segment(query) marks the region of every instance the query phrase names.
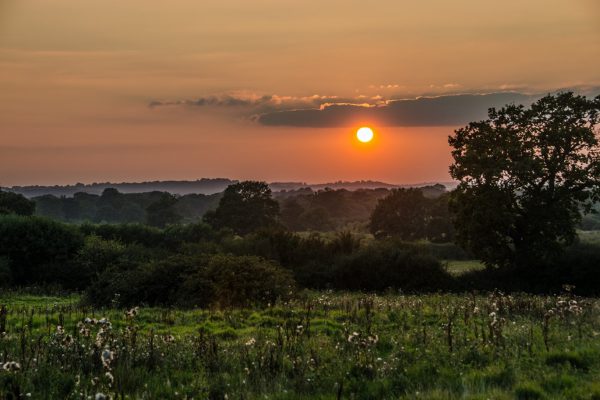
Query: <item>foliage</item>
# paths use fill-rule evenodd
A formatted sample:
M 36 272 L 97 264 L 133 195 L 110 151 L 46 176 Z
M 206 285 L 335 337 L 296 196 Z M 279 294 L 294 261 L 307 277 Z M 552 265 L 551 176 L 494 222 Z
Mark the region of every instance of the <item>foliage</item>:
M 92 281 L 96 277 L 107 268 L 117 263 L 125 254 L 127 249 L 124 245 L 117 241 L 111 240 L 105 240 L 97 236 L 92 235 L 85 238 L 84 246 L 80 249 L 75 259 L 77 266 L 77 275 L 73 277 L 73 281 L 75 281 L 80 289 L 86 288 Z
M 5 214 L 14 214 L 26 216 L 33 215 L 35 208 L 35 202 L 32 201 L 24 197 L 23 195 L 11 192 L 2 191 L 0 187 L 0 215 Z
M 160 229 L 140 224 L 91 224 L 87 223 L 80 226 L 80 230 L 87 235 L 95 235 L 107 240 L 112 240 L 128 244 L 139 244 L 151 248 L 160 247 L 164 242 L 164 231 Z
M 369 227 L 371 232 L 378 238 L 389 237 L 397 237 L 403 240 L 410 241 L 428 239 L 436 242 L 451 241 L 453 237 L 453 229 L 448 210 L 448 195 L 442 195 L 436 198 L 426 198 L 420 188 L 410 188 L 408 189 L 394 189 L 384 198 L 379 200 L 371 216 Z
M 458 188 L 452 193 L 452 202 L 458 241 L 489 266 L 531 266 L 555 256 L 563 243 L 571 243 L 576 236 L 575 227 L 581 216 L 581 210 L 588 211 L 600 194 L 600 148 L 595 129 L 600 117 L 600 97 L 590 100 L 572 93 L 562 93 L 555 96 L 549 95 L 539 100 L 527 109 L 522 106 L 510 105 L 498 110 L 490 109 L 488 120 L 472 123 L 458 130 L 449 138 L 454 162 L 450 169 L 452 177 L 460 181 Z
M 112 188 L 107 188 L 101 195 L 79 192 L 74 193 L 71 197 L 57 197 L 53 195 L 43 195 L 32 198 L 36 205 L 36 214 L 68 222 L 119 223 L 146 223 L 148 218 L 161 219 L 160 215 L 148 216 L 147 208 L 156 202 L 160 203 L 153 207 L 157 212 L 161 209 L 168 211 L 167 217 L 175 217 L 165 222 L 171 223 L 176 219 L 176 215 L 183 216 L 181 222 L 198 222 L 207 210 L 216 208 L 220 194 L 209 195 L 195 194 L 189 194 L 177 197 L 171 206 L 165 203 L 163 208 L 161 204 L 166 196 L 172 196 L 168 193 L 155 191 L 143 193 L 121 193 Z
M 211 301 L 223 307 L 255 305 L 274 303 L 277 299 L 290 297 L 294 284 L 291 274 L 272 261 L 267 261 L 261 258 L 253 256 L 235 256 L 218 254 L 210 258 L 207 268 L 205 278 L 213 281 L 215 298 Z
M 83 237 L 76 227 L 39 217 L 27 216 L 6 215 L 0 217 L 0 257 L 8 260 L 11 278 L 12 282 L 16 285 L 23 285 L 42 282 L 59 282 L 68 277 L 72 266 L 71 262 L 79 249 L 83 246 Z
M 258 257 L 248 256 L 237 256 L 219 254 L 190 256 L 182 255 L 172 256 L 163 260 L 133 263 L 128 260 L 120 264 L 113 264 L 100 275 L 87 290 L 86 296 L 87 302 L 98 305 L 110 305 L 114 302 L 124 306 L 142 305 L 178 305 L 186 307 L 206 307 L 219 305 L 223 307 L 264 304 L 289 296 L 294 284 L 290 274 L 275 263 Z
M 255 181 L 246 181 L 228 186 L 223 195 L 216 210 L 205 214 L 204 220 L 217 229 L 226 228 L 232 229 L 237 234 L 246 234 L 256 231 L 261 228 L 276 226 L 279 215 L 279 204 L 272 197 L 271 190 L 267 183 Z
M 183 217 L 179 215 L 175 208 L 177 201 L 177 197 L 167 193 L 163 193 L 158 201 L 152 203 L 146 208 L 147 220 L 148 225 L 163 228 L 169 225 L 175 224 L 181 221 Z
M 540 268 L 530 269 L 487 269 L 483 270 L 475 269 L 460 275 L 459 284 L 464 289 L 492 290 L 497 289 L 509 292 L 552 293 L 558 292 L 566 285 L 570 285 L 577 294 L 590 296 L 599 295 L 597 283 L 600 279 L 600 247 L 593 245 L 578 244 L 569 247 L 554 259 L 545 261 Z
M 397 247 L 393 242 L 371 244 L 354 253 L 339 258 L 332 273 L 332 280 L 335 288 L 350 290 L 381 291 L 390 288 L 406 291 L 434 291 L 453 287 L 453 281 L 440 262 L 433 257 Z

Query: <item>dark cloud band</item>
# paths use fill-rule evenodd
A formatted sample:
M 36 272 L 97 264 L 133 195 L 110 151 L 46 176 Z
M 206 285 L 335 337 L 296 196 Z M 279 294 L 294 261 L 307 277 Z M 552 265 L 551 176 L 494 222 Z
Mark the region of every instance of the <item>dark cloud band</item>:
M 259 123 L 269 126 L 326 127 L 334 127 L 353 126 L 359 123 L 366 123 L 370 122 L 382 126 L 438 126 L 462 124 L 471 121 L 485 118 L 490 107 L 500 107 L 509 103 L 526 104 L 530 103 L 536 97 L 517 93 L 494 93 L 481 95 L 469 94 L 433 97 L 424 97 L 407 100 L 391 100 L 382 105 L 369 106 L 348 104 L 340 105 L 333 103 L 317 109 L 285 110 L 265 113 L 260 115 L 256 118 Z
M 511 103 L 527 105 L 546 94 L 526 94 L 513 91 L 509 92 L 504 91 L 477 95 L 472 93 L 448 95 L 426 96 L 409 99 L 385 99 L 380 96 L 347 98 L 318 95 L 302 97 L 271 95 L 260 96 L 252 93 L 237 93 L 203 97 L 194 100 L 156 101 L 149 103 L 151 107 L 171 106 L 206 107 L 218 107 L 229 108 L 244 117 L 248 117 L 265 126 L 320 127 L 336 127 L 355 126 L 359 124 L 374 124 L 380 126 L 455 126 L 486 118 L 489 107 L 499 108 Z M 569 89 L 581 94 L 594 96 L 600 93 L 600 89 L 596 86 Z

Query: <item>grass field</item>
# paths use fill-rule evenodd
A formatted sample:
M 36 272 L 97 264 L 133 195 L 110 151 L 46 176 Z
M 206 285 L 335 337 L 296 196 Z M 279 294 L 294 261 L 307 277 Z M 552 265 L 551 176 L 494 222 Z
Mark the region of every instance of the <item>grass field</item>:
M 296 399 L 305 398 L 328 399 L 415 399 L 600 399 L 600 300 L 570 297 L 503 296 L 439 295 L 415 296 L 390 295 L 380 297 L 354 294 L 310 293 L 301 300 L 260 309 L 222 310 L 179 310 L 142 308 L 128 312 L 116 309 L 96 310 L 78 305 L 75 297 L 0 296 L 0 303 L 5 305 L 4 317 L 0 317 L 0 328 L 5 331 L 0 338 L 0 397 L 5 398 L 74 399 L 111 397 L 116 398 L 181 399 Z
M 455 276 L 463 274 L 463 273 L 475 270 L 481 270 L 485 268 L 484 264 L 478 260 L 448 260 L 443 262 L 446 266 L 448 272 Z

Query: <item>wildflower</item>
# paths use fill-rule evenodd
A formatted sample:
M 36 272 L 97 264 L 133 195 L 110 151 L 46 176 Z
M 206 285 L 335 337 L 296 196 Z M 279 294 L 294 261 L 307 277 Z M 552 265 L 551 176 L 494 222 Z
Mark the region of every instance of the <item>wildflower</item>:
M 164 337 L 164 341 L 167 343 L 170 343 L 175 341 L 175 337 L 172 335 L 167 335 Z
M 110 364 L 112 361 L 114 357 L 114 353 L 108 349 L 104 349 L 101 354 L 101 360 L 105 368 L 109 368 Z
M 95 400 L 108 400 L 108 399 L 107 395 L 104 394 L 100 392 L 95 394 Z
M 56 328 L 56 333 L 60 335 L 64 334 L 64 328 L 60 325 L 59 324 Z
M 14 361 L 10 361 L 3 364 L 2 369 L 9 372 L 15 372 L 20 370 L 22 368 L 21 367 L 20 363 Z
M 255 338 L 251 338 L 244 344 L 247 346 L 253 346 L 256 342 Z
M 135 317 L 138 313 L 139 307 L 135 307 L 125 312 L 125 314 L 126 318 L 131 319 Z
M 110 372 L 106 372 L 105 375 L 108 380 L 111 386 L 114 382 L 114 377 Z
M 351 343 L 355 338 L 359 336 L 359 333 L 357 332 L 353 332 L 353 333 L 349 335 L 347 340 Z

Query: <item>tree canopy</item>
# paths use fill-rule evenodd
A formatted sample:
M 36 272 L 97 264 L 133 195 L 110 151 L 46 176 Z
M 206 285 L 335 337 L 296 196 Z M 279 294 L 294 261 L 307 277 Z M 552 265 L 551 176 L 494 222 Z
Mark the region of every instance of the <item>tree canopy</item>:
M 568 92 L 543 97 L 528 108 L 521 105 L 508 105 L 498 110 L 490 109 L 486 120 L 468 124 L 449 137 L 454 162 L 450 168 L 451 176 L 460 182 L 452 197 L 451 206 L 459 243 L 483 260 L 488 266 L 518 266 L 533 265 L 551 257 L 561 250 L 562 245 L 571 243 L 576 237 L 575 228 L 583 213 L 588 212 L 600 195 L 600 149 L 596 127 L 599 121 L 600 96 L 591 99 Z
M 279 215 L 279 204 L 272 197 L 271 190 L 266 182 L 254 181 L 244 181 L 242 182 L 228 186 L 223 195 L 216 210 L 205 214 L 204 220 L 217 229 L 222 228 L 229 228 L 238 234 L 246 234 L 258 230 L 259 228 L 268 227 L 276 225 Z
M 409 241 L 414 240 L 427 239 L 438 242 L 452 240 L 453 230 L 448 211 L 448 199 L 446 194 L 433 198 L 426 198 L 421 188 L 409 188 L 407 189 L 394 189 L 384 198 L 379 200 L 371 216 L 369 227 L 371 232 L 378 238 L 389 237 L 395 237 Z
M 0 214 L 14 214 L 26 216 L 32 215 L 35 211 L 35 202 L 31 201 L 20 194 L 0 190 Z

